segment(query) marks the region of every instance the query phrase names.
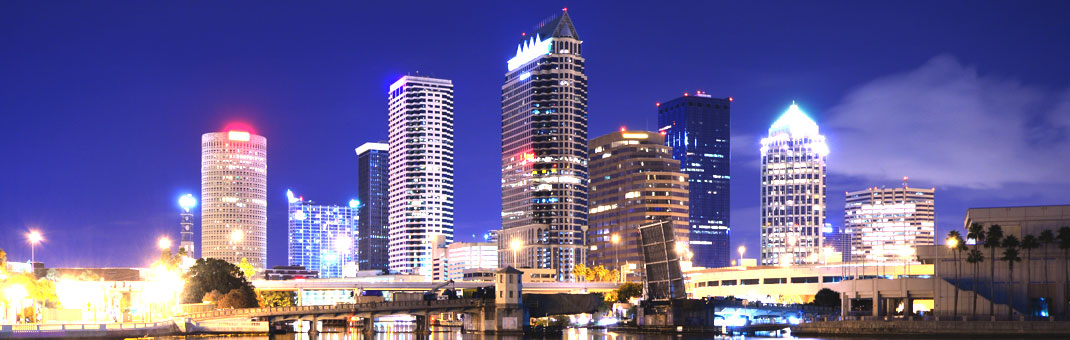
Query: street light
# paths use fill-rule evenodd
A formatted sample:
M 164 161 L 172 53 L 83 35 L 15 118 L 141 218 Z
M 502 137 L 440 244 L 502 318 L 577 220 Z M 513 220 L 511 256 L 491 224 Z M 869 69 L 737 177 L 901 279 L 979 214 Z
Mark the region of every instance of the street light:
M 31 230 L 27 235 L 27 240 L 31 246 L 31 262 L 35 262 L 35 246 L 44 240 L 42 235 L 39 231 L 35 230 Z
M 158 241 L 157 245 L 160 250 L 169 250 L 172 244 L 171 241 L 168 237 L 161 237 Z
M 740 245 L 737 249 L 738 252 L 740 256 L 740 259 L 738 263 L 741 266 L 743 266 L 743 259 L 746 248 L 744 245 Z
M 615 259 L 614 266 L 620 268 L 620 271 L 623 272 L 623 268 L 619 266 L 619 247 L 617 246 L 618 242 L 619 244 L 620 238 L 618 234 L 612 234 L 611 237 L 611 242 L 614 246 L 614 251 Z M 620 279 L 618 276 L 618 280 Z
M 517 256 L 518 251 L 520 251 L 523 246 L 523 244 L 521 240 L 517 238 L 514 238 L 510 243 L 510 249 L 512 250 L 513 254 L 513 263 L 514 267 L 519 267 Z

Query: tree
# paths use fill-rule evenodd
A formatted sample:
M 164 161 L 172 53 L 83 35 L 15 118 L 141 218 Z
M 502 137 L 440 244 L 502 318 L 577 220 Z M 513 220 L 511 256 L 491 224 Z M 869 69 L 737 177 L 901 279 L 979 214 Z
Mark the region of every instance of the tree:
M 7 258 L 6 252 L 2 249 L 0 249 L 0 273 L 2 273 L 6 272 L 6 268 Z
M 296 293 L 292 291 L 257 291 L 257 298 L 261 307 L 281 307 L 296 306 Z
M 962 238 L 960 233 L 956 230 L 951 230 L 948 235 L 947 242 L 951 242 L 955 245 L 951 249 L 955 257 L 956 273 L 954 287 L 955 285 L 953 315 L 957 317 L 959 301 L 959 285 L 958 283 L 961 279 L 961 261 L 959 261 L 959 254 L 968 249 L 965 242 Z
M 258 301 L 252 289 L 243 287 L 243 288 L 232 289 L 224 295 L 221 301 L 217 302 L 217 308 L 224 308 L 228 309 L 235 308 L 251 308 L 258 307 Z
M 246 258 L 242 258 L 238 266 L 246 279 L 251 281 L 254 277 L 256 272 L 254 266 L 248 262 Z
M 1048 268 L 1048 248 L 1055 240 L 1054 234 L 1052 230 L 1048 229 L 1042 231 L 1039 235 L 1038 240 L 1042 245 L 1044 249 L 1044 263 L 1043 261 L 1044 268 L 1042 271 L 1044 275 L 1044 282 L 1046 285 L 1049 281 Z
M 592 269 L 592 273 L 593 279 L 588 277 L 588 281 L 606 282 L 612 280 L 611 275 L 607 269 L 603 266 L 599 265 Z
M 581 279 L 586 280 L 589 274 L 589 268 L 585 264 L 581 263 L 575 265 L 572 270 L 573 276 L 579 280 Z
M 990 290 L 990 295 L 988 296 L 990 303 L 990 315 L 994 316 L 995 284 L 995 261 L 996 257 L 995 253 L 996 249 L 1000 247 L 1003 239 L 1003 234 L 1002 227 L 996 223 L 988 227 L 983 247 L 990 249 Z
M 642 284 L 636 283 L 623 283 L 618 287 L 617 292 L 617 302 L 627 302 L 631 299 L 635 297 L 642 297 Z
M 1020 242 L 1015 236 L 1011 235 L 1005 238 L 1002 243 L 1002 247 L 1004 248 L 1002 260 L 1008 262 L 1009 270 L 1009 280 L 1008 295 L 1009 299 L 1008 304 L 1008 318 L 1013 318 L 1013 313 L 1014 309 L 1013 305 L 1014 273 L 1014 263 L 1020 261 L 1019 250 Z
M 826 288 L 823 288 L 815 294 L 812 304 L 817 306 L 832 307 L 841 307 L 841 299 L 840 294 L 830 289 Z
M 207 292 L 218 291 L 225 296 L 237 288 L 246 292 L 235 294 L 247 294 L 248 298 L 244 295 L 237 297 L 244 303 L 248 303 L 243 307 L 256 307 L 255 294 L 252 287 L 237 266 L 220 259 L 209 258 L 207 259 L 198 259 L 185 275 L 186 281 L 182 299 L 183 303 L 198 303 L 203 301 Z
M 1058 229 L 1056 238 L 1058 241 L 1058 248 L 1063 250 L 1064 256 L 1064 292 L 1070 292 L 1070 226 L 1065 226 Z M 1068 313 L 1070 313 L 1070 309 L 1068 309 Z M 1067 301 L 1063 301 L 1064 304 Z
M 972 315 L 976 315 L 977 299 L 978 288 L 977 286 L 978 280 L 979 264 L 984 261 L 984 255 L 980 250 L 976 249 L 971 249 L 968 253 L 966 261 L 973 265 L 973 277 L 972 288 L 973 292 Z
M 1026 267 L 1026 274 L 1027 278 L 1025 282 L 1026 290 L 1026 297 L 1030 296 L 1031 289 L 1030 289 L 1032 277 L 1031 272 L 1032 251 L 1040 247 L 1040 243 L 1037 237 L 1032 235 L 1024 235 L 1021 241 L 1020 248 L 1026 251 L 1025 263 Z

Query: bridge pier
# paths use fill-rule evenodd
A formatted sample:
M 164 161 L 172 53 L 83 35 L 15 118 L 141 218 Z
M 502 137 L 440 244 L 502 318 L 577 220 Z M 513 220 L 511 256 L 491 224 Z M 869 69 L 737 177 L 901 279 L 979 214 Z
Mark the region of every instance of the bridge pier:
M 414 333 L 418 335 L 423 335 L 430 334 L 430 317 L 427 315 L 414 315 L 415 317 Z

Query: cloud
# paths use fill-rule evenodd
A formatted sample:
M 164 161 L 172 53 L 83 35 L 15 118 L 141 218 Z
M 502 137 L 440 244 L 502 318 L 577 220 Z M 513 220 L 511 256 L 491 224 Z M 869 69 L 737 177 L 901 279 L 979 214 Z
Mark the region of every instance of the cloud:
M 821 128 L 829 138 L 831 150 L 829 171 L 833 173 L 883 181 L 906 177 L 935 185 L 979 189 L 995 189 L 1017 184 L 1069 184 L 1070 178 L 1065 173 L 1070 167 L 1070 90 L 1055 91 L 977 72 L 976 68 L 964 65 L 953 57 L 944 55 L 933 58 L 915 70 L 876 79 L 855 89 L 830 111 L 830 118 Z

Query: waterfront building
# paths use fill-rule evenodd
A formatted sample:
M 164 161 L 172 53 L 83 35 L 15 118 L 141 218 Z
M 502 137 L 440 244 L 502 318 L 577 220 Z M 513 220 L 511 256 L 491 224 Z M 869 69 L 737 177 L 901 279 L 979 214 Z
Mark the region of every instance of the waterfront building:
M 297 197 L 289 189 L 287 193 L 288 207 L 288 266 L 301 266 L 317 272 L 321 278 L 341 277 L 348 266 L 356 267 L 354 260 L 356 225 L 356 203 L 349 206 L 333 205 L 322 205 Z
M 819 133 L 818 125 L 793 103 L 770 127 L 768 137 L 761 140 L 761 265 L 783 265 L 819 263 L 824 250 L 822 230 L 826 221 L 826 160 L 829 150 L 824 136 Z
M 590 144 L 590 225 L 587 236 L 591 248 L 587 257 L 590 265 L 623 270 L 626 264 L 638 264 L 643 262 L 638 227 L 660 221 L 672 221 L 676 242 L 682 246 L 687 244 L 689 234 L 688 193 L 688 175 L 680 171 L 680 161 L 672 158 L 673 148 L 665 145 L 663 136 L 656 132 L 638 131 L 626 131 L 622 130 L 593 139 Z
M 358 267 L 362 270 L 388 270 L 389 266 L 388 256 L 389 204 L 389 160 L 388 143 L 365 143 L 355 149 L 358 160 L 358 199 L 360 203 L 358 217 Z
M 451 280 L 460 281 L 465 279 L 465 273 L 470 273 L 474 270 L 483 270 L 492 273 L 498 266 L 497 244 L 489 242 L 460 242 L 451 244 L 447 247 L 445 256 L 447 265 L 444 280 Z
M 187 256 L 191 258 L 198 258 L 195 253 L 194 239 L 193 230 L 194 220 L 192 208 L 196 206 L 196 200 L 192 194 L 186 194 L 179 198 L 179 204 L 182 209 L 180 216 L 180 249 L 184 250 Z
M 440 243 L 449 244 L 453 239 L 453 199 L 454 185 L 453 124 L 454 110 L 453 85 L 450 80 L 415 76 L 403 76 L 389 87 L 389 162 L 388 255 L 389 269 L 397 273 L 423 275 L 430 280 L 432 273 L 432 249 Z
M 206 258 L 217 258 L 237 265 L 244 258 L 260 272 L 266 267 L 267 241 L 267 206 L 266 197 L 267 185 L 266 138 L 246 131 L 227 131 L 202 134 L 201 142 L 201 257 Z
M 580 38 L 567 11 L 543 22 L 533 32 L 526 32 L 517 48 L 516 55 L 508 60 L 502 94 L 501 170 L 502 174 L 502 230 L 499 240 L 499 265 L 523 268 L 552 268 L 557 270 L 558 280 L 573 280 L 572 269 L 575 264 L 586 263 L 587 249 L 586 234 L 588 221 L 587 122 L 587 79 Z M 515 252 L 518 264 L 513 262 Z
M 694 254 L 693 265 L 697 267 L 725 267 L 730 265 L 732 254 L 730 247 L 730 171 L 731 149 L 730 116 L 731 98 L 714 98 L 709 94 L 699 91 L 692 95 L 686 95 L 657 105 L 658 125 L 665 138 L 665 144 L 672 147 L 672 157 L 680 162 L 681 171 L 688 175 L 689 197 L 689 249 Z
M 851 261 L 879 262 L 901 262 L 913 259 L 919 245 L 935 245 L 935 223 L 934 188 L 910 188 L 905 185 L 901 187 L 889 188 L 871 188 L 846 193 L 844 225 L 849 231 L 850 257 Z

